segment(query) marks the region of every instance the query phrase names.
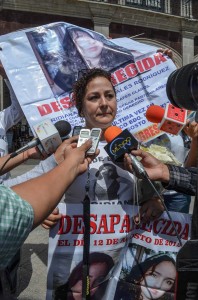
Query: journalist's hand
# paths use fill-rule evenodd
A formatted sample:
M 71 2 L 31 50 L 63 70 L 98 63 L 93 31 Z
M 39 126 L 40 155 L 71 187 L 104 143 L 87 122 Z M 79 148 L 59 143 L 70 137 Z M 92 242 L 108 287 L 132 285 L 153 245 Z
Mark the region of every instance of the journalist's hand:
M 197 141 L 198 133 L 198 123 L 194 121 L 193 122 L 187 121 L 187 123 L 185 127 L 184 128 L 185 133 L 190 137 L 193 139 L 196 139 Z
M 72 148 L 73 150 L 73 146 L 72 145 L 76 146 L 76 145 L 78 138 L 77 136 L 74 136 L 64 141 L 57 149 L 54 154 L 55 159 L 57 163 L 58 164 L 59 164 L 64 161 L 65 157 L 65 149 L 67 148 L 71 150 Z
M 94 155 L 86 155 L 87 150 L 91 147 L 93 141 L 89 140 L 84 143 L 84 144 L 77 148 L 76 146 L 77 144 L 76 143 L 72 143 L 67 147 L 65 147 L 64 151 L 65 161 L 69 161 L 70 163 L 73 167 L 72 171 L 74 172 L 75 176 L 78 174 L 84 173 L 88 168 L 89 165 L 95 158 L 99 153 L 99 152 L 98 148 L 96 152 Z
M 132 155 L 141 157 L 141 162 L 144 167 L 144 168 L 148 175 L 151 180 L 159 180 L 164 182 L 168 182 L 169 180 L 169 172 L 168 167 L 157 159 L 152 155 L 151 154 L 139 149 L 140 150 L 133 150 L 131 153 Z M 130 172 L 134 171 L 133 170 L 130 157 L 128 154 L 125 154 L 124 163 L 126 169 Z

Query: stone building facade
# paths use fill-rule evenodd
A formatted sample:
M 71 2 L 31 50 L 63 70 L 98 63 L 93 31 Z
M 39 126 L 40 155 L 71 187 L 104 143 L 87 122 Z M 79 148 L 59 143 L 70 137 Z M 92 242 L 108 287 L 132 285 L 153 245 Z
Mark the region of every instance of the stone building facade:
M 198 1 L 194 0 L 88 0 L 0 0 L 0 35 L 21 29 L 43 25 L 49 23 L 63 21 L 94 30 L 112 38 L 124 36 L 131 37 L 139 41 L 159 47 L 167 47 L 171 48 L 174 54 L 177 65 L 181 66 L 189 63 L 198 61 Z M 0 89 L 1 99 L 1 110 L 6 104 L 6 100 L 5 89 L 1 83 Z

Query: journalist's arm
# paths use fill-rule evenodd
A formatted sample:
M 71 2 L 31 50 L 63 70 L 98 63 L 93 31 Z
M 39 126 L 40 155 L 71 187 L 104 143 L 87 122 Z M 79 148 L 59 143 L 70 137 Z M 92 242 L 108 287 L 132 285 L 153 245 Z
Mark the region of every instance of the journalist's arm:
M 185 168 L 168 164 L 163 163 L 150 154 L 142 150 L 133 150 L 131 153 L 132 155 L 141 157 L 141 161 L 150 179 L 154 181 L 161 181 L 164 187 L 169 190 L 175 190 L 182 193 L 193 195 L 195 195 L 196 191 L 197 177 L 197 168 Z M 125 156 L 125 166 L 129 171 L 133 171 L 130 158 L 127 153 Z
M 186 168 L 178 166 L 170 165 L 167 164 L 166 166 L 168 170 L 167 170 L 169 174 L 169 180 L 162 180 L 163 184 L 163 185 L 166 189 L 171 190 L 173 189 L 179 192 L 186 194 L 195 195 L 196 191 L 196 189 L 198 170 L 196 167 Z
M 85 152 L 91 147 L 91 142 L 87 141 L 85 144 L 78 148 L 73 149 L 73 144 L 67 147 L 65 151 L 66 158 L 62 163 L 49 172 L 41 176 L 15 186 L 11 189 L 1 186 L 0 191 L 0 216 L 1 214 L 0 223 L 0 270 L 5 268 L 16 252 L 21 246 L 31 230 L 40 224 L 50 213 L 57 205 L 65 191 L 69 186 L 78 174 L 80 174 L 86 171 L 89 163 L 91 162 L 91 158 L 87 157 L 85 160 Z

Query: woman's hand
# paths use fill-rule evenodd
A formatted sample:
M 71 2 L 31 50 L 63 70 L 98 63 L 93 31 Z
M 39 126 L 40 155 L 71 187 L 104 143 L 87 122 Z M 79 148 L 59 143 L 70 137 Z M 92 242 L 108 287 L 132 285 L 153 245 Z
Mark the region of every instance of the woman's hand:
M 135 224 L 144 223 L 148 223 L 146 222 L 152 221 L 160 217 L 160 216 L 164 211 L 165 210 L 163 205 L 160 199 L 158 198 L 152 198 L 144 203 L 140 208 L 139 213 L 135 216 L 133 217 Z
M 184 131 L 190 138 L 195 139 L 198 137 L 198 123 L 194 121 L 193 122 L 187 121 L 186 125 L 183 130 L 184 130 Z
M 196 167 L 197 163 L 197 157 L 198 139 L 198 123 L 194 121 L 192 122 L 187 122 L 186 126 L 184 128 L 185 133 L 191 138 L 190 150 L 186 159 L 185 164 L 184 162 L 185 167 Z
M 54 227 L 58 222 L 61 218 L 61 216 L 63 215 L 59 214 L 59 209 L 57 208 L 59 207 L 55 208 L 51 214 L 45 219 L 41 225 L 42 225 L 42 227 L 48 230 Z
M 173 57 L 173 53 L 171 49 L 167 48 L 159 48 L 158 50 L 157 48 L 157 52 L 161 52 L 163 54 L 167 55 L 169 58 L 173 60 L 174 63 Z

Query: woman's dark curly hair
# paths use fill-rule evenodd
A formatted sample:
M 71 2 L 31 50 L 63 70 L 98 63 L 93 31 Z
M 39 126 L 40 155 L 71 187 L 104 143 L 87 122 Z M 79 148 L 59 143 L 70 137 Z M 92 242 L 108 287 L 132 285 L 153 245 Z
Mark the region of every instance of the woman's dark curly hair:
M 72 97 L 76 104 L 76 107 L 78 111 L 79 116 L 82 116 L 82 114 L 83 100 L 86 92 L 86 88 L 89 82 L 94 79 L 98 77 L 103 77 L 110 81 L 111 83 L 114 91 L 116 95 L 116 93 L 115 89 L 112 83 L 111 73 L 100 68 L 95 68 L 91 69 L 83 70 L 80 71 L 80 75 L 83 75 L 74 83 L 73 88 L 73 93 Z

